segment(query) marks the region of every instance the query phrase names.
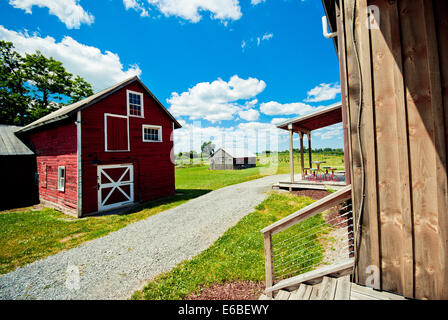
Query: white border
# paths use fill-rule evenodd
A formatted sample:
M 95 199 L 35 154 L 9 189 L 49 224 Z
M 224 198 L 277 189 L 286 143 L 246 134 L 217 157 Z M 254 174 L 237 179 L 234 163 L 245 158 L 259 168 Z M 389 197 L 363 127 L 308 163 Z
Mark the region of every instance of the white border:
M 105 152 L 129 152 L 130 150 L 130 139 L 129 134 L 130 136 L 129 129 L 129 120 L 128 116 L 119 115 L 107 113 L 104 113 L 104 127 L 105 147 Z M 127 119 L 127 131 L 128 149 L 126 150 L 108 150 L 107 147 L 107 118 L 108 116 L 112 117 L 116 117 L 123 118 Z
M 127 114 L 129 117 L 144 118 L 144 103 L 143 99 L 144 97 L 143 93 L 139 92 L 132 91 L 130 90 L 126 90 L 127 108 Z M 129 93 L 140 95 L 141 99 L 141 116 L 133 115 L 130 114 L 130 106 L 129 97 Z
M 162 126 L 157 125 L 153 125 L 143 124 L 142 127 L 142 141 L 145 142 L 155 142 L 155 143 L 159 142 L 163 142 L 162 127 Z M 159 139 L 161 139 L 157 141 L 151 140 L 145 140 L 144 130 L 145 128 L 156 129 L 160 130 L 159 135 Z
M 58 166 L 58 174 L 57 187 L 58 191 L 65 192 L 66 176 L 66 167 L 64 166 Z M 63 176 L 64 182 L 62 187 L 60 187 L 60 184 L 60 179 L 61 181 L 60 170 L 62 167 L 64 170 L 64 178 Z
M 98 190 L 98 196 L 97 200 L 98 204 L 98 211 L 101 211 L 120 207 L 125 206 L 129 204 L 134 203 L 134 168 L 133 164 L 116 164 L 114 165 L 107 165 L 97 166 L 97 179 L 99 187 Z M 103 187 L 109 188 L 119 186 L 122 185 L 130 185 L 130 200 L 117 203 L 113 203 L 108 205 L 102 205 L 103 200 L 101 196 L 101 192 Z M 124 182 L 119 181 L 114 183 L 105 183 L 101 184 L 101 173 L 102 169 L 119 168 L 123 167 L 129 167 L 129 181 L 122 181 Z M 111 194 L 113 190 L 111 190 Z

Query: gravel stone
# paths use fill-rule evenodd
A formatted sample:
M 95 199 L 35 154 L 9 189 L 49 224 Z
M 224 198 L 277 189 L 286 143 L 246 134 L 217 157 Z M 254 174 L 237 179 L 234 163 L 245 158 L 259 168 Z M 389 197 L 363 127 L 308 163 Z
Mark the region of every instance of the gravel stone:
M 250 181 L 216 190 L 174 208 L 129 225 L 117 231 L 74 248 L 26 265 L 0 277 L 0 299 L 37 299 L 54 300 L 77 299 L 127 299 L 137 290 L 141 289 L 147 282 L 159 274 L 170 270 L 179 263 L 195 256 L 207 248 L 228 229 L 253 210 L 256 205 L 263 201 L 274 183 L 286 178 L 286 175 L 276 175 Z M 79 269 L 79 288 L 71 281 L 70 271 L 74 265 Z

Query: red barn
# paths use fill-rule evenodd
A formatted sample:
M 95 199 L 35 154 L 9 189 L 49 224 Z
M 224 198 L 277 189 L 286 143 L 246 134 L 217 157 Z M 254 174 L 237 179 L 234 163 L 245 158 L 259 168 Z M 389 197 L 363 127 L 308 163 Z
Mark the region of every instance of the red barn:
M 141 81 L 138 77 L 134 77 L 76 103 L 62 108 L 34 122 L 19 130 L 18 134 L 27 140 L 36 154 L 39 183 L 39 198 L 42 204 L 56 208 L 65 213 L 79 217 L 131 205 L 137 202 L 143 202 L 175 193 L 175 186 L 173 152 L 173 130 L 182 127 Z

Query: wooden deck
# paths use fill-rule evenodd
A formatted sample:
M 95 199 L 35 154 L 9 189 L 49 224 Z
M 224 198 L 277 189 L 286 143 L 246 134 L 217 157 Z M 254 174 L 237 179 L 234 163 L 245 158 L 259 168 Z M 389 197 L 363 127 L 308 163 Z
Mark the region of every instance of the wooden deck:
M 358 285 L 350 282 L 350 275 L 346 275 L 337 278 L 324 276 L 320 283 L 310 284 L 301 283 L 298 288 L 291 291 L 285 290 L 280 290 L 274 294 L 274 298 L 272 299 L 264 294 L 260 296 L 259 300 L 407 300 L 401 296 L 387 292 L 375 290 L 371 288 Z
M 288 188 L 297 189 L 304 189 L 321 190 L 325 190 L 330 189 L 339 190 L 347 185 L 346 184 L 345 181 L 313 181 L 302 179 L 301 174 L 299 174 L 294 176 L 294 182 L 288 181 L 281 181 L 273 185 L 273 189 L 290 189 Z

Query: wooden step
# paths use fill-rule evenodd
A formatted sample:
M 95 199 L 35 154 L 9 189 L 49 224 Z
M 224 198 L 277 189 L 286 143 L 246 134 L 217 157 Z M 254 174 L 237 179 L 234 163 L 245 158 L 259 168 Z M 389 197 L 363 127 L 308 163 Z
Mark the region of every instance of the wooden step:
M 289 299 L 291 293 L 287 291 L 283 290 L 280 290 L 277 295 L 276 294 L 275 300 L 288 300 L 288 297 Z
M 355 259 L 351 258 L 338 263 L 322 267 L 317 269 L 294 277 L 287 279 L 281 281 L 271 287 L 266 288 L 265 293 L 267 293 L 279 290 L 290 287 L 296 286 L 301 283 L 324 277 L 324 276 L 342 271 L 353 268 L 354 260 Z
M 264 294 L 262 294 L 259 298 L 258 300 L 271 300 L 273 299 Z
M 337 281 L 336 291 L 335 293 L 334 300 L 349 300 L 350 298 L 350 292 L 351 288 L 350 281 L 350 275 L 349 275 L 338 278 Z
M 351 292 L 352 296 L 355 294 L 355 297 L 365 297 L 367 301 L 371 299 L 370 298 L 377 300 L 406 300 L 406 298 L 402 296 L 391 293 L 388 292 L 375 290 L 372 288 L 361 286 L 357 284 L 352 284 Z

